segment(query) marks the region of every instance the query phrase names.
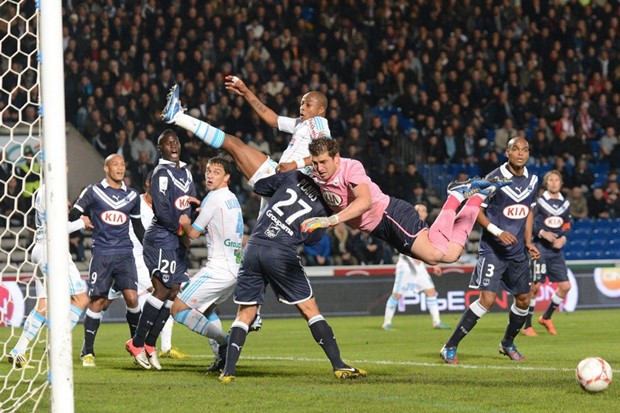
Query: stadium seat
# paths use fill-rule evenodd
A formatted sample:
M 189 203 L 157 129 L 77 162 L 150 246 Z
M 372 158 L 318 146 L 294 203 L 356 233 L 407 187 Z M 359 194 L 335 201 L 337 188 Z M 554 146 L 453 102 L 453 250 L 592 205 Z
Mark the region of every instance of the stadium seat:
M 583 229 L 588 230 L 588 231 L 592 229 L 593 224 L 593 220 L 586 218 L 587 219 L 582 219 L 574 221 L 572 224 L 572 230 L 573 232 L 577 230 Z

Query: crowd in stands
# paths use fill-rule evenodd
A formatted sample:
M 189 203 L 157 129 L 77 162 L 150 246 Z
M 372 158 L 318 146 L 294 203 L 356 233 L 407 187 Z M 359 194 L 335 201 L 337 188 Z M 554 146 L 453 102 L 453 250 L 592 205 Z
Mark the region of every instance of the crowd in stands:
M 130 164 L 130 183 L 137 188 L 158 157 L 154 141 L 166 126 L 158 118 L 170 86 L 179 83 L 182 101 L 192 115 L 239 137 L 277 160 L 290 138 L 263 124 L 241 97 L 227 94 L 223 78 L 230 73 L 241 77 L 257 96 L 278 114 L 296 117 L 301 94 L 320 89 L 328 98 L 328 119 L 333 138 L 340 140 L 343 156 L 359 159 L 387 194 L 435 206 L 443 195 L 442 188 L 431 188 L 419 170 L 430 165 L 460 165 L 464 171 L 488 172 L 502 163 L 508 140 L 521 134 L 530 141 L 532 170 L 538 174 L 554 168 L 561 170 L 573 217 L 620 217 L 620 201 L 616 170 L 620 165 L 620 61 L 620 5 L 611 1 L 410 0 L 374 1 L 323 0 L 311 1 L 238 1 L 75 0 L 64 3 L 63 33 L 66 116 L 103 156 L 119 151 Z M 308 263 L 380 263 L 392 258 L 376 240 L 339 226 L 319 245 L 306 251 Z M 183 131 L 183 160 L 190 164 L 202 192 L 205 161 L 214 152 Z M 247 222 L 251 225 L 259 203 L 237 173 L 232 187 L 241 196 Z

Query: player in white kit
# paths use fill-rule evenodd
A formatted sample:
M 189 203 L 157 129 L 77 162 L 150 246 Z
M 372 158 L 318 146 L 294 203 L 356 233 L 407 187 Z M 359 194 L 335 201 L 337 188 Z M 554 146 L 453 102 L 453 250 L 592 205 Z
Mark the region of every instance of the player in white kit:
M 206 185 L 209 192 L 202 202 L 200 212 L 193 224 L 187 216 L 183 215 L 178 221 L 190 238 L 195 239 L 205 232 L 208 254 L 208 259 L 204 267 L 200 269 L 176 297 L 171 308 L 171 313 L 175 320 L 197 333 L 209 338 L 216 357 L 215 361 L 207 371 L 218 371 L 224 366 L 227 342 L 227 334 L 223 331 L 221 322 L 214 310 L 215 306 L 225 301 L 232 293 L 236 284 L 237 276 L 242 257 L 243 218 L 240 205 L 236 196 L 227 188 L 233 163 L 221 155 L 209 159 L 206 170 Z
M 26 354 L 28 345 L 37 335 L 42 327 L 47 321 L 47 293 L 45 287 L 39 278 L 35 276 L 37 303 L 30 313 L 25 322 L 23 331 L 15 347 L 9 353 L 6 359 L 17 367 L 24 367 L 28 359 Z M 47 256 L 46 241 L 46 220 L 45 188 L 42 184 L 36 193 L 35 201 L 36 242 L 31 254 L 31 260 L 42 273 L 46 275 Z M 86 283 L 81 276 L 69 253 L 68 257 L 69 271 L 69 281 L 71 300 L 70 313 L 72 329 L 77 324 L 88 302 Z M 78 219 L 68 223 L 68 234 L 83 229 L 92 229 L 93 226 L 88 216 L 82 216 Z

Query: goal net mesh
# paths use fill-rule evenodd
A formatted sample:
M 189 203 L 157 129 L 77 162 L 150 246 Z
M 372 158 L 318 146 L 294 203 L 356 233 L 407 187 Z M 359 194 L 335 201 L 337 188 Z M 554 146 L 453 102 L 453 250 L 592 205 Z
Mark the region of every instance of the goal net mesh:
M 41 126 L 39 92 L 40 79 L 38 30 L 39 16 L 35 1 L 12 1 L 0 0 L 0 168 L 0 384 L 0 412 L 38 410 L 49 403 L 48 391 L 47 328 L 41 328 L 38 334 L 31 338 L 24 355 L 26 361 L 22 363 L 12 357 L 10 353 L 17 343 L 22 333 L 25 320 L 37 303 L 35 287 L 37 277 L 44 283 L 44 278 L 40 276 L 46 268 L 38 268 L 31 260 L 30 253 L 34 244 L 35 227 L 34 198 L 41 179 Z

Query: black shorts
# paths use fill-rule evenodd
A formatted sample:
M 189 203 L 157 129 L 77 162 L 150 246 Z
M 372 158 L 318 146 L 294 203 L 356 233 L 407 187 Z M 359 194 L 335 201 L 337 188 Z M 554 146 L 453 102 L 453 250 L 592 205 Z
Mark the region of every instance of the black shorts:
M 157 278 L 166 288 L 171 289 L 174 284 L 181 284 L 189 280 L 187 272 L 187 250 L 183 246 L 172 250 L 157 248 L 147 245 L 143 247 L 143 255 L 145 263 L 152 277 Z
M 528 293 L 530 290 L 530 267 L 528 258 L 524 253 L 522 258 L 505 259 L 497 257 L 495 254 L 488 254 L 480 255 L 471 277 L 469 288 L 487 291 L 498 292 L 500 287 L 513 295 Z
M 379 224 L 371 233 L 371 235 L 387 242 L 401 253 L 411 256 L 411 248 L 415 240 L 421 231 L 425 230 L 427 226 L 425 222 L 419 219 L 419 215 L 414 206 L 407 202 L 397 198 L 391 197 L 389 203 Z
M 568 271 L 565 260 L 562 254 L 558 253 L 559 254 L 544 254 L 537 260 L 532 260 L 532 282 L 541 283 L 548 279 L 552 282 L 560 282 L 569 281 L 568 275 Z
M 129 255 L 94 255 L 91 260 L 89 269 L 88 288 L 89 297 L 107 297 L 111 286 L 114 285 L 116 290 L 121 291 L 128 289 L 137 291 L 138 277 L 135 261 L 131 251 Z
M 313 290 L 301 264 L 300 258 L 293 249 L 281 249 L 255 243 L 249 243 L 245 250 L 242 264 L 239 271 L 234 296 L 234 303 L 244 305 L 263 304 L 266 287 L 269 283 L 276 296 L 281 302 L 292 305 L 306 301 L 313 297 Z

